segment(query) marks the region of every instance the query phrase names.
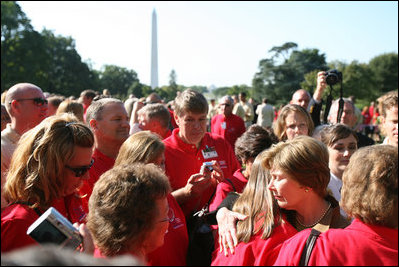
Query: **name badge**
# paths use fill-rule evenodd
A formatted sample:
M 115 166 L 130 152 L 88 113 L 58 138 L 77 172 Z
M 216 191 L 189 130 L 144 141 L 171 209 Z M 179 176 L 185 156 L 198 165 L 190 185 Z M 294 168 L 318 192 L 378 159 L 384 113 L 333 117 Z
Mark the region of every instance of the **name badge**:
M 224 129 L 226 129 L 226 122 L 222 122 L 221 124 L 221 128 Z
M 214 147 L 210 147 L 210 149 L 207 145 L 206 148 L 201 151 L 204 158 L 204 159 L 217 158 L 218 156 L 218 155 Z

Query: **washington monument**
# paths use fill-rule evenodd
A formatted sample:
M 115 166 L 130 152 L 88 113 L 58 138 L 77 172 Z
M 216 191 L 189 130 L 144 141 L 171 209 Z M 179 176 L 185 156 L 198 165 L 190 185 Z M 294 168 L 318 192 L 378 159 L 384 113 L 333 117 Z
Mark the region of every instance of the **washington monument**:
M 152 40 L 151 59 L 151 88 L 153 89 L 157 87 L 158 87 L 158 61 L 157 42 L 157 22 L 155 9 L 154 8 L 152 15 Z

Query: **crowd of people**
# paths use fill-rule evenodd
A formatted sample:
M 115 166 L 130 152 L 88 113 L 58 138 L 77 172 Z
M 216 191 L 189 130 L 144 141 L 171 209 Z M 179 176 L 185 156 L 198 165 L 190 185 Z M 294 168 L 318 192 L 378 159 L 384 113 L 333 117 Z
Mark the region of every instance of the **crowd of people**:
M 124 101 L 110 95 L 109 90 L 99 93 L 90 89 L 82 91 L 79 99 L 45 93 L 39 86 L 29 83 L 17 83 L 2 94 L 1 172 L 1 253 L 10 263 L 29 249 L 46 248 L 47 243 L 38 244 L 26 231 L 48 208 L 53 207 L 74 225 L 83 242 L 73 252 L 82 256 L 74 260 L 112 264 L 125 255 L 133 265 L 166 266 L 213 265 L 398 265 L 398 90 L 388 92 L 360 111 L 349 97 L 333 100 L 328 114 L 323 114 L 322 96 L 326 86 L 324 71 L 317 75 L 317 87 L 313 95 L 302 89 L 295 91 L 290 102 L 276 110 L 266 96 L 258 106 L 243 93 L 207 100 L 203 94 L 191 89 L 179 92 L 172 103 L 165 103 L 156 92 L 139 99 L 132 95 Z M 208 219 L 198 221 L 202 215 Z

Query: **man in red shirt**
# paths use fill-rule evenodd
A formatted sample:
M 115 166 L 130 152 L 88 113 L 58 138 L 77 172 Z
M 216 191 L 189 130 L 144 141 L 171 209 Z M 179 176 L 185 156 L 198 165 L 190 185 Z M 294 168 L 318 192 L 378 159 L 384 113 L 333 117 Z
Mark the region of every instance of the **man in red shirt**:
M 80 195 L 85 196 L 83 199 L 84 207 L 88 212 L 88 201 L 92 192 L 94 185 L 102 174 L 113 167 L 121 145 L 129 136 L 130 127 L 127 113 L 125 108 L 123 102 L 118 99 L 112 98 L 104 98 L 99 100 L 92 102 L 87 111 L 87 122 L 93 132 L 95 139 L 95 148 L 93 154 L 94 163 L 91 169 L 89 170 L 90 178 L 84 181 L 82 186 L 80 189 Z
M 82 103 L 84 110 L 83 117 L 84 115 L 84 121 L 87 122 L 86 119 L 86 115 L 88 107 L 90 106 L 93 100 L 96 95 L 96 93 L 94 90 L 88 89 L 83 91 L 82 91 L 78 101 L 81 103 Z
M 163 104 L 159 103 L 153 104 L 148 104 L 143 107 L 137 111 L 137 117 L 137 122 L 130 125 L 130 134 L 133 134 L 139 131 L 146 130 L 156 133 L 163 139 L 164 139 L 170 136 L 172 131 L 170 129 L 170 114 L 167 108 Z M 132 117 L 136 115 L 136 114 L 133 114 Z
M 235 170 L 239 169 L 240 165 L 235 156 L 233 149 L 225 139 L 215 134 L 206 131 L 207 122 L 208 102 L 202 94 L 191 89 L 187 89 L 178 96 L 175 101 L 175 112 L 174 116 L 179 128 L 173 130 L 172 135 L 164 140 L 165 146 L 165 159 L 166 173 L 169 177 L 174 196 L 181 206 L 186 217 L 196 211 L 201 209 L 213 196 L 217 183 L 222 179 L 221 174 L 225 177 L 231 177 Z M 212 174 L 211 179 L 202 177 L 204 176 L 199 174 L 201 166 L 205 161 L 214 161 L 215 165 Z
M 211 132 L 222 136 L 229 142 L 234 150 L 235 143 L 238 138 L 244 133 L 246 129 L 244 121 L 242 118 L 232 113 L 234 101 L 230 96 L 226 95 L 221 98 L 219 104 L 220 109 L 221 113 L 214 116 L 211 121 Z

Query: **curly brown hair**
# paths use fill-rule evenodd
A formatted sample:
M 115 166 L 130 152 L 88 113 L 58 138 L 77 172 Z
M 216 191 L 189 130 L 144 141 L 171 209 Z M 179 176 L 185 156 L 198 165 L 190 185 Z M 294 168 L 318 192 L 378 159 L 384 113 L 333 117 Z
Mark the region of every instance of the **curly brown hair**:
M 397 147 L 386 145 L 374 145 L 361 148 L 353 154 L 348 165 L 345 170 L 342 178 L 343 184 L 341 192 L 341 196 L 340 205 L 348 215 L 369 224 L 374 224 L 397 228 L 398 204 L 398 152 Z
M 95 243 L 98 247 L 103 255 L 108 256 L 112 256 L 136 250 L 141 246 L 148 234 L 154 227 L 156 223 L 155 218 L 157 218 L 159 212 L 156 205 L 156 200 L 167 196 L 167 194 L 171 191 L 168 179 L 161 169 L 153 164 L 134 163 L 116 166 L 104 173 L 96 183 L 89 201 L 89 211 L 87 219 L 87 226 L 91 232 Z

